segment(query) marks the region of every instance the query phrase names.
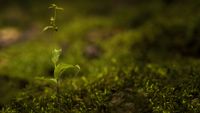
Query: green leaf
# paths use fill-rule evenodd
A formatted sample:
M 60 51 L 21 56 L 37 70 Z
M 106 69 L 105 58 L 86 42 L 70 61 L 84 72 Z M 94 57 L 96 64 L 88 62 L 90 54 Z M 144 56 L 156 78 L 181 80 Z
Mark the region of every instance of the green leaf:
M 43 30 L 43 32 L 49 29 L 53 29 L 55 27 L 51 26 L 46 26 Z
M 58 6 L 56 4 L 52 4 L 48 7 L 51 8 L 56 8 Z
M 57 84 L 57 80 L 53 78 L 49 78 L 41 77 L 36 77 L 36 80 L 39 80 L 48 82 L 52 82 Z
M 56 7 L 56 10 L 64 10 L 64 8 L 60 7 Z
M 74 68 L 78 69 L 79 72 L 80 68 L 78 65 L 73 66 L 75 65 L 63 64 L 59 64 L 55 67 L 54 74 L 55 79 L 60 79 L 63 72 L 67 70 L 67 69 Z
M 59 57 L 62 51 L 62 49 L 54 49 L 52 52 L 52 61 L 54 64 L 56 66 L 59 59 Z
M 78 74 L 80 70 L 80 66 L 79 65 L 75 65 L 75 67 L 77 70 L 76 74 L 74 75 L 77 75 Z
M 52 78 L 50 79 L 49 80 L 57 84 L 57 80 L 53 78 Z
M 79 65 L 75 65 L 75 67 L 79 70 L 80 70 L 80 66 Z

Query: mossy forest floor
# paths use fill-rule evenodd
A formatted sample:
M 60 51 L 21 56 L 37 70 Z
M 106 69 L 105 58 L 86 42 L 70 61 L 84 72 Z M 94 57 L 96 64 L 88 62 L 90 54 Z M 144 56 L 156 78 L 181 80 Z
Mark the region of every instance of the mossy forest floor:
M 0 54 L 0 105 L 2 113 L 199 113 L 200 111 L 200 9 L 198 0 L 190 0 L 192 1 L 181 0 L 174 2 L 170 0 L 154 0 L 154 2 L 145 2 L 137 1 L 133 2 L 127 0 L 127 3 L 119 0 L 116 4 L 112 2 L 95 2 L 92 4 L 83 1 L 58 4 L 64 7 L 65 11 L 58 13 L 58 23 L 59 29 L 57 33 L 39 31 L 37 35 L 32 38 L 26 38 L 5 46 L 1 47 Z M 55 87 L 51 83 L 36 79 L 38 77 L 53 77 L 53 65 L 51 62 L 51 51 L 55 48 L 62 48 L 63 51 L 60 60 L 69 64 L 78 64 L 81 68 L 79 74 L 75 76 L 73 70 L 65 72 L 61 86 L 60 101 L 58 102 L 55 93 Z M 45 10 L 49 4 L 45 3 L 45 7 L 41 7 L 40 13 L 33 8 L 29 11 L 38 16 L 33 16 L 31 21 L 38 25 L 41 30 L 48 22 L 48 10 Z M 11 22 L 1 16 L 6 25 L 1 22 L 1 26 L 5 26 Z M 29 29 L 26 25 L 20 24 L 21 31 Z M 22 18 L 23 22 L 29 23 L 28 19 L 30 15 L 25 18 Z

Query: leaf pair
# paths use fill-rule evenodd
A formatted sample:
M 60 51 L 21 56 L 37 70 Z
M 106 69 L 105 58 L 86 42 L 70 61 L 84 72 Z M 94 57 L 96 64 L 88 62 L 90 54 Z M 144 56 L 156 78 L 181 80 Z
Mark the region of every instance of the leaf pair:
M 48 7 L 51 9 L 61 10 L 65 10 L 61 7 L 59 7 L 55 4 L 52 4 Z
M 60 55 L 61 55 L 62 50 L 60 49 L 54 49 L 52 52 L 52 59 L 51 59 L 54 65 L 54 78 L 49 78 L 39 77 L 35 78 L 38 80 L 42 80 L 52 82 L 58 84 L 59 84 L 58 82 L 63 78 L 62 76 L 63 72 L 69 69 L 74 69 L 76 70 L 76 74 L 74 75 L 79 74 L 77 73 L 81 70 L 80 69 L 79 65 L 73 65 L 62 63 L 58 63 Z
M 73 66 L 75 65 L 63 64 L 64 63 L 60 64 L 59 64 L 55 67 L 54 72 L 54 78 L 58 80 L 61 78 L 62 78 L 62 76 L 63 72 L 67 70 L 68 69 L 76 69 L 77 73 L 78 73 L 80 69 L 81 68 L 77 65 Z
M 53 64 L 54 62 L 54 68 L 55 66 L 54 71 L 54 78 L 57 80 L 61 79 L 61 77 L 62 73 L 68 69 L 73 69 L 73 68 L 77 69 L 77 74 L 79 72 L 80 68 L 78 65 L 73 65 L 61 63 L 59 65 L 58 62 L 59 58 L 62 51 L 61 49 L 53 49 L 55 50 L 51 53 L 53 54 L 52 59 Z

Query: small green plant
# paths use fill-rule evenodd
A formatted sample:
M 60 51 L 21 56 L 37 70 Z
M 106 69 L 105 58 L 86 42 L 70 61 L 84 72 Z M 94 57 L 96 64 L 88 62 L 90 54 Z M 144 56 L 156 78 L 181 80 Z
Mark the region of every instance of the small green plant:
M 60 10 L 65 10 L 61 7 L 59 7 L 55 4 L 51 4 L 49 7 L 49 9 L 53 9 L 53 13 L 54 11 L 53 16 L 50 17 L 50 25 L 47 26 L 42 30 L 45 31 L 49 29 L 53 29 L 54 31 L 58 31 L 58 28 L 56 24 L 57 16 L 57 11 Z
M 54 65 L 54 78 L 50 79 L 53 81 L 55 82 L 53 83 L 56 83 L 57 96 L 59 94 L 60 90 L 60 84 L 63 77 L 62 78 L 62 74 L 65 70 L 73 68 L 77 69 L 76 75 L 78 73 L 80 69 L 79 65 L 73 65 L 62 63 L 58 63 L 59 58 L 62 51 L 61 49 L 54 49 L 52 53 L 52 61 Z
M 61 54 L 62 50 L 60 49 L 54 49 L 52 53 L 53 54 L 52 59 L 52 61 L 54 65 L 54 78 L 50 79 L 50 80 L 54 81 L 54 82 L 56 85 L 56 95 L 58 103 L 59 105 L 60 103 L 60 87 L 61 81 L 63 77 L 61 76 L 64 74 L 62 74 L 65 70 L 69 69 L 74 68 L 77 70 L 76 74 L 78 73 L 80 69 L 79 65 L 71 65 L 63 63 L 58 63 L 60 54 Z
M 60 109 L 60 92 L 61 94 L 60 89 L 61 81 L 63 77 L 62 76 L 64 71 L 66 71 L 68 69 L 76 69 L 76 75 L 79 72 L 80 68 L 78 65 L 71 65 L 63 63 L 59 63 L 58 61 L 62 51 L 61 49 L 54 49 L 52 53 L 52 57 L 51 59 L 54 65 L 54 78 L 49 78 L 51 79 L 45 78 L 44 79 L 48 81 L 53 81 L 56 85 L 55 84 L 56 88 L 56 93 L 57 101 L 59 105 L 59 111 Z M 58 31 L 58 28 L 56 24 L 57 16 L 57 11 L 60 10 L 64 10 L 63 8 L 59 7 L 55 4 L 52 4 L 48 7 L 51 9 L 53 9 L 54 13 L 52 17 L 50 17 L 50 25 L 47 26 L 42 30 L 45 31 L 49 29 L 53 29 L 53 31 Z
M 62 50 L 60 49 L 54 49 L 52 52 L 52 57 L 51 59 L 53 63 L 54 67 L 54 77 L 52 78 L 48 78 L 40 77 L 36 79 L 44 81 L 49 82 L 53 83 L 51 84 L 54 85 L 56 90 L 55 91 L 55 96 L 56 96 L 59 109 L 60 111 L 61 99 L 61 89 L 60 91 L 61 87 L 61 83 L 64 77 L 62 76 L 64 76 L 63 72 L 69 69 L 75 69 L 76 71 L 75 75 L 77 75 L 80 70 L 80 69 L 79 65 L 72 65 L 63 63 L 59 63 L 59 58 L 61 54 Z

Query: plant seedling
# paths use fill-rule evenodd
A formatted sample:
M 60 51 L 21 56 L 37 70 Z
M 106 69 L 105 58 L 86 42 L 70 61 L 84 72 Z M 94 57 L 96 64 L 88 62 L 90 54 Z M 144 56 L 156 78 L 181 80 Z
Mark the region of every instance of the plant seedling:
M 59 58 L 62 51 L 61 49 L 54 49 L 52 53 L 53 54 L 52 59 L 51 59 L 54 65 L 54 78 L 50 79 L 56 84 L 56 94 L 58 103 L 60 104 L 60 87 L 61 81 L 63 77 L 62 76 L 63 74 L 62 73 L 68 69 L 73 69 L 74 67 L 77 71 L 76 73 L 77 75 L 80 69 L 79 65 L 71 65 L 63 63 L 58 63 Z M 60 105 L 59 106 L 60 108 Z
M 76 73 L 77 75 L 80 69 L 81 68 L 77 65 L 71 65 L 63 63 L 59 63 L 58 61 L 62 51 L 61 49 L 54 49 L 52 53 L 52 57 L 51 59 L 54 65 L 54 78 L 49 78 L 51 79 L 45 78 L 44 79 L 48 81 L 53 81 L 56 85 L 56 95 L 59 106 L 60 109 L 60 87 L 61 81 L 63 77 L 62 76 L 64 71 L 66 71 L 68 69 L 73 69 L 73 67 L 77 71 Z M 54 31 L 58 31 L 58 28 L 56 24 L 57 11 L 60 10 L 64 10 L 63 8 L 59 7 L 55 4 L 51 4 L 49 8 L 54 10 L 54 14 L 50 19 L 50 25 L 47 26 L 42 30 L 45 31 L 49 29 L 53 29 Z
M 62 73 L 68 69 L 73 69 L 73 68 L 77 69 L 77 72 L 76 73 L 77 75 L 80 69 L 79 65 L 73 65 L 62 63 L 58 63 L 59 58 L 62 51 L 61 49 L 54 49 L 52 53 L 53 57 L 52 55 L 52 59 L 51 59 L 54 65 L 54 78 L 50 79 L 55 82 L 53 83 L 56 83 L 57 89 L 57 94 L 59 94 L 59 90 L 61 81 L 63 77 L 62 78 Z
M 51 4 L 49 7 L 49 9 L 53 9 L 54 13 L 52 17 L 50 17 L 50 25 L 47 26 L 42 30 L 45 31 L 49 29 L 53 29 L 54 31 L 58 31 L 58 28 L 56 24 L 57 15 L 57 11 L 60 10 L 65 10 L 61 7 L 59 7 L 55 4 Z
M 74 75 L 77 75 L 80 70 L 80 69 L 79 65 L 72 65 L 63 63 L 59 63 L 59 58 L 61 54 L 62 50 L 60 49 L 54 49 L 52 52 L 52 57 L 51 59 L 54 65 L 54 77 L 52 78 L 38 78 L 39 80 L 52 81 L 53 81 L 53 82 L 55 85 L 56 89 L 56 93 L 57 101 L 59 105 L 59 110 L 60 108 L 60 92 L 61 94 L 60 90 L 60 87 L 63 76 L 63 72 L 67 70 L 68 69 L 76 69 L 76 74 Z

